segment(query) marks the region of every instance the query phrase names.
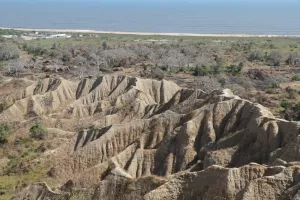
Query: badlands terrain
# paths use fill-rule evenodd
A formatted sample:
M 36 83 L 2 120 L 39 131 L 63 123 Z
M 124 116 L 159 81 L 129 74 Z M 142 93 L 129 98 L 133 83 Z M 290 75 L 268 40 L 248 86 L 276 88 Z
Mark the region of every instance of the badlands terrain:
M 19 172 L 30 174 L 31 183 L 15 189 L 13 200 L 32 199 L 89 199 L 93 200 L 114 199 L 144 199 L 149 200 L 166 199 L 234 199 L 238 200 L 265 199 L 300 199 L 300 123 L 276 118 L 267 108 L 234 95 L 229 89 L 219 90 L 207 93 L 202 90 L 180 87 L 172 81 L 147 79 L 118 75 L 105 75 L 93 78 L 89 77 L 78 81 L 73 81 L 57 76 L 51 76 L 35 81 L 24 78 L 18 80 L 18 92 L 10 96 L 12 104 L 0 112 L 0 123 L 8 123 L 15 128 L 12 137 L 18 137 L 14 143 L 25 144 L 21 147 L 30 149 L 29 153 L 19 158 L 13 169 Z M 41 124 L 45 127 L 47 134 L 41 138 L 29 142 L 26 138 L 32 126 Z M 6 78 L 4 82 L 6 86 L 17 83 L 14 78 Z M 9 148 L 13 149 L 15 144 L 10 144 Z M 7 181 L 11 180 L 7 175 Z
M 239 200 L 264 199 L 300 200 L 300 100 L 300 37 L 217 37 L 149 35 L 136 35 L 86 32 L 70 33 L 71 38 L 39 38 L 40 34 L 49 35 L 53 32 L 36 33 L 32 31 L 0 29 L 0 61 L 0 200 L 130 200 L 134 199 L 141 200 L 188 200 Z M 37 36 L 31 40 L 24 40 L 24 36 Z

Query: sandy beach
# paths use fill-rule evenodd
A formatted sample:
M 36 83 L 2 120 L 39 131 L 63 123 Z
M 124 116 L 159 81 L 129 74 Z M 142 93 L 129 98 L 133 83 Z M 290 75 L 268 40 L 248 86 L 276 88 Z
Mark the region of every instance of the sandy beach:
M 0 29 L 9 29 L 23 31 L 36 31 L 43 32 L 72 33 L 80 33 L 101 34 L 109 34 L 130 35 L 147 35 L 152 36 L 150 35 L 159 36 L 180 36 L 184 37 L 184 36 L 205 37 L 300 37 L 300 35 L 288 35 L 260 34 L 204 34 L 184 33 L 163 33 L 143 32 L 131 32 L 111 31 L 105 31 L 87 30 L 83 30 L 63 29 L 41 29 L 21 28 L 14 28 L 0 27 Z

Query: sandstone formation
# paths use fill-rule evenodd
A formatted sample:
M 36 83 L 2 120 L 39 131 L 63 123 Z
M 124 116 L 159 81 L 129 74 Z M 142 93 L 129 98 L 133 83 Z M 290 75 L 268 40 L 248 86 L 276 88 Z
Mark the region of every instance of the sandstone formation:
M 181 88 L 174 83 L 166 80 L 161 81 L 122 76 L 104 76 L 96 79 L 85 79 L 79 82 L 74 82 L 58 78 L 48 78 L 37 82 L 25 88 L 22 94 L 15 97 L 14 104 L 0 114 L 0 121 L 24 121 L 38 117 L 50 128 L 61 129 L 61 136 L 66 134 L 64 143 L 57 143 L 51 154 L 45 151 L 45 159 L 51 159 L 52 166 L 48 173 L 61 185 L 53 191 L 44 182 L 29 186 L 13 198 L 14 200 L 25 199 L 143 199 L 290 199 L 300 199 L 300 162 L 300 134 L 300 123 L 276 119 L 269 110 L 261 106 L 235 96 L 230 90 L 216 91 L 208 94 L 200 90 Z M 59 126 L 55 126 L 59 120 Z

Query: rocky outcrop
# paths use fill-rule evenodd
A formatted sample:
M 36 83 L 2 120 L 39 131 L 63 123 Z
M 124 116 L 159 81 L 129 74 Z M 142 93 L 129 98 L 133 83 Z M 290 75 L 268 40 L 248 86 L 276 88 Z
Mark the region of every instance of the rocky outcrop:
M 299 199 L 300 197 L 297 191 L 299 191 L 300 165 L 296 166 L 285 167 L 279 166 L 270 168 L 256 164 L 252 164 L 237 168 L 225 168 L 214 165 L 200 172 L 188 172 L 175 178 L 154 190 L 146 194 L 143 198 L 148 200 L 153 199 L 241 199 L 245 200 L 258 199 Z
M 62 122 L 61 129 L 72 130 L 72 124 L 81 124 L 81 130 L 67 143 L 61 145 L 56 149 L 57 153 L 53 157 L 52 168 L 48 174 L 62 185 L 72 182 L 72 191 L 90 190 L 89 199 L 295 199 L 299 198 L 299 157 L 299 135 L 300 123 L 276 119 L 269 110 L 261 106 L 235 96 L 230 90 L 218 91 L 208 94 L 200 90 L 181 88 L 175 84 L 166 80 L 160 81 L 122 76 L 103 76 L 95 80 L 86 78 L 77 84 L 63 79 L 46 79 L 25 89 L 24 95 L 0 115 L 0 119 L 6 120 L 25 119 L 29 118 L 27 105 L 33 100 L 32 111 L 38 116 L 43 116 L 50 126 L 58 117 Z M 48 105 L 40 101 L 51 95 L 54 104 Z
M 21 192 L 10 200 L 14 200 L 35 199 L 54 200 L 63 200 L 68 199 L 70 195 L 66 193 L 61 192 L 59 193 L 52 191 L 46 183 L 36 183 L 36 184 L 28 186 Z

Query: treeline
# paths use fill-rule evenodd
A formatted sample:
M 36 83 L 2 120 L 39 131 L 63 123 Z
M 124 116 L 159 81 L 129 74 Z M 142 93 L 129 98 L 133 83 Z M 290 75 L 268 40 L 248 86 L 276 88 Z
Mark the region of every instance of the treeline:
M 12 29 L 0 29 L 0 36 L 3 35 L 18 35 L 18 36 L 22 34 L 24 31 L 20 31 Z

